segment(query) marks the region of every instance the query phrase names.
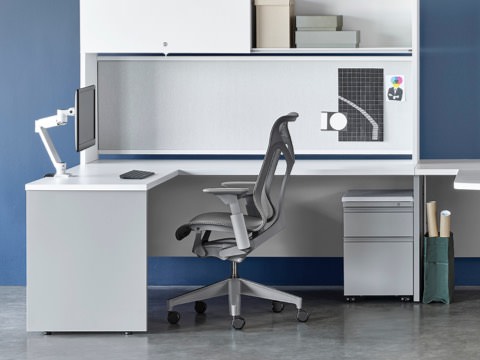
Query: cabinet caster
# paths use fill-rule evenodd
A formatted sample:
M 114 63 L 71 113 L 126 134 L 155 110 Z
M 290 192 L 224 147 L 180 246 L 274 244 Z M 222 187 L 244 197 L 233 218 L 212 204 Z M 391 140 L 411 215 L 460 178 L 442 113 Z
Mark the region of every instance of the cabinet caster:
M 175 311 L 169 311 L 168 314 L 167 319 L 169 323 L 173 325 L 178 323 L 181 317 L 179 312 Z
M 345 296 L 345 301 L 351 303 L 356 301 L 356 298 L 353 296 L 347 296 L 346 298 Z
M 131 335 L 134 333 L 130 331 L 125 331 L 124 334 L 126 336 Z
M 195 304 L 194 308 L 197 314 L 201 314 L 205 313 L 205 312 L 207 308 L 207 304 L 205 302 L 201 301 L 196 301 Z
M 272 311 L 275 313 L 279 313 L 283 311 L 284 309 L 284 304 L 282 302 L 276 301 L 272 301 Z
M 412 299 L 408 296 L 403 296 L 401 297 L 400 298 L 401 302 L 410 302 L 411 300 Z
M 300 322 L 307 322 L 309 318 L 309 313 L 302 309 L 299 309 L 297 313 L 297 320 Z
M 239 316 L 233 316 L 232 322 L 232 326 L 234 329 L 239 330 L 243 329 L 243 328 L 245 324 L 245 320 L 243 317 Z
M 44 330 L 43 335 L 47 336 L 52 335 L 52 332 L 50 331 L 45 331 Z

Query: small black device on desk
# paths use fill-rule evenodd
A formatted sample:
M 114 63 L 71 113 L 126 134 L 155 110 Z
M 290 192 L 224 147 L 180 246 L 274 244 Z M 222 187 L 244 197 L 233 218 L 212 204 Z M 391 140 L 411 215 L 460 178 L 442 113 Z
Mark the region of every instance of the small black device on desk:
M 147 178 L 148 177 L 154 174 L 155 173 L 150 171 L 136 170 L 132 170 L 125 173 L 121 174 L 120 173 L 120 178 L 123 179 L 134 179 L 134 180 Z

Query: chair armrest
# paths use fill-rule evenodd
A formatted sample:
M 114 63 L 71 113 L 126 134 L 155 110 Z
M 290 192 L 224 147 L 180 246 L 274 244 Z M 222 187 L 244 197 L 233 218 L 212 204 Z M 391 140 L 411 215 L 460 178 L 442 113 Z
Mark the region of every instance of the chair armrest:
M 241 187 L 243 188 L 248 187 L 248 188 L 252 187 L 257 183 L 254 181 L 228 181 L 230 182 L 225 182 L 221 183 L 221 186 L 224 187 Z
M 245 194 L 248 193 L 249 189 L 247 188 L 207 188 L 202 190 L 204 191 L 202 192 L 209 193 L 216 195 L 231 195 L 240 196 Z
M 222 188 L 223 187 L 232 188 L 248 188 L 248 192 L 242 195 L 245 197 L 253 194 L 253 190 L 256 183 L 255 181 L 228 181 L 230 182 L 225 182 L 221 183 Z
M 248 192 L 249 188 L 205 188 L 202 192 L 214 194 L 223 202 L 230 207 L 232 225 L 238 249 L 243 250 L 250 247 L 250 243 L 245 223 L 244 216 L 240 208 L 240 197 Z

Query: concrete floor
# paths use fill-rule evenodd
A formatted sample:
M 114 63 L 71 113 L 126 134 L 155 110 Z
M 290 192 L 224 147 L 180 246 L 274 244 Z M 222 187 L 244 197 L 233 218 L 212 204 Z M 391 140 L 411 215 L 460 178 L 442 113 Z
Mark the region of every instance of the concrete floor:
M 480 355 L 480 289 L 456 289 L 455 302 L 449 305 L 404 303 L 395 298 L 366 298 L 354 303 L 344 303 L 342 289 L 331 289 L 291 291 L 304 297 L 304 306 L 312 315 L 307 323 L 297 323 L 295 306 L 287 305 L 282 313 L 271 313 L 271 305 L 267 301 L 249 298 L 243 300 L 243 315 L 246 320 L 245 328 L 240 331 L 232 329 L 225 299 L 220 298 L 210 301 L 206 315 L 196 315 L 191 305 L 178 306 L 183 318 L 178 325 L 169 325 L 166 320 L 165 300 L 184 291 L 178 288 L 150 288 L 149 293 L 149 333 L 126 335 L 115 333 L 78 334 L 58 333 L 48 336 L 38 333 L 25 333 L 25 287 L 0 287 L 0 359 L 32 359 L 39 360 L 92 359 L 138 360 L 147 359 L 254 359 L 258 360 L 279 359 L 369 359 L 409 359 L 478 359 Z

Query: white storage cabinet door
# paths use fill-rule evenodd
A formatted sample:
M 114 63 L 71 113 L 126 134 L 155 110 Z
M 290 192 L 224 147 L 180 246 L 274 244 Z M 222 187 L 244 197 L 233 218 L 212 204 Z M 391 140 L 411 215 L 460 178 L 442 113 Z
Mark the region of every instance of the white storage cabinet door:
M 99 0 L 80 0 L 81 52 L 86 53 L 239 53 L 250 52 L 251 46 L 251 4 L 249 0 Z

